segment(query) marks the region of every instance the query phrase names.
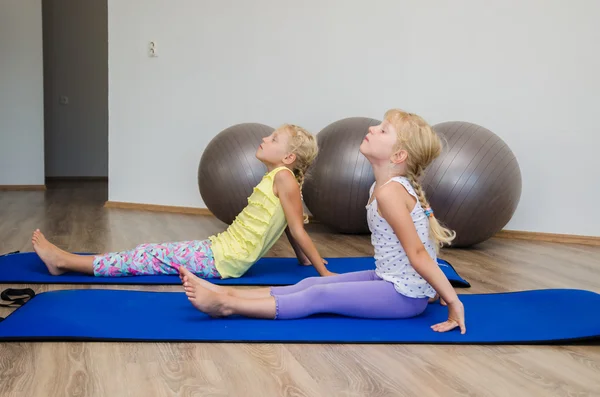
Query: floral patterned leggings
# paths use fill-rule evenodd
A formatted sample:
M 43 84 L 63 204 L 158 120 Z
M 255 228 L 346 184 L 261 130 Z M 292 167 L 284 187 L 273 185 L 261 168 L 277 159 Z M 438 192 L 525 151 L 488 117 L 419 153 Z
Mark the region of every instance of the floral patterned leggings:
M 178 266 L 183 266 L 193 273 L 202 278 L 222 278 L 215 266 L 215 262 L 209 239 L 188 241 L 163 243 L 159 244 L 142 244 L 131 250 L 106 254 L 95 256 L 93 264 L 95 276 L 104 277 L 134 276 L 141 275 L 161 275 L 178 274 Z

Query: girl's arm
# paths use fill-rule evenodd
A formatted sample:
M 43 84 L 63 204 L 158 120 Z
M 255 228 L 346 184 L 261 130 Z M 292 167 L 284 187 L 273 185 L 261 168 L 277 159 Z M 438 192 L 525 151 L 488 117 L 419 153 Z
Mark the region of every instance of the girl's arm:
M 306 266 L 312 265 L 310 260 L 304 253 L 297 242 L 292 235 L 288 225 L 285 230 L 286 235 L 298 259 L 300 264 Z M 323 259 L 324 264 L 326 265 L 328 264 L 327 260 Z M 329 274 L 333 276 L 333 273 Z
M 289 226 L 285 228 L 285 232 L 289 242 L 293 249 L 301 265 L 311 265 L 311 263 L 307 256 L 304 253 L 300 247 L 298 243 L 293 237 L 290 230 Z
M 449 316 L 448 321 L 432 326 L 434 330 L 443 332 L 459 326 L 462 334 L 466 332 L 464 321 L 464 308 L 454 289 L 441 269 L 429 255 L 419 237 L 410 214 L 413 206 L 407 203 L 415 204 L 415 200 L 402 185 L 395 183 L 384 186 L 376 195 L 377 203 L 381 214 L 391 226 L 405 251 L 412 266 L 439 294 L 446 303 L 449 309 Z
M 288 172 L 278 172 L 275 176 L 274 182 L 275 186 L 275 193 L 280 199 L 288 225 L 290 236 L 298 245 L 301 251 L 305 254 L 321 276 L 325 276 L 334 275 L 325 266 L 325 262 L 318 252 L 314 244 L 304 228 L 303 212 L 303 208 L 301 199 L 300 188 L 296 180 L 292 174 Z

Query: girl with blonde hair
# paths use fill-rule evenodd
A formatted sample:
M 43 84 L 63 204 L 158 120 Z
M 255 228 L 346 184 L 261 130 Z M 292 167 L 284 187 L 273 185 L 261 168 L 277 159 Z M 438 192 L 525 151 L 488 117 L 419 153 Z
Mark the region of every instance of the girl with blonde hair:
M 334 275 L 324 266 L 327 262 L 321 257 L 304 227 L 305 219 L 301 198 L 301 190 L 305 174 L 318 154 L 318 147 L 315 137 L 303 128 L 290 124 L 285 124 L 263 139 L 256 151 L 256 157 L 266 165 L 268 171 L 248 199 L 248 204 L 225 231 L 204 240 L 173 242 L 158 244 L 142 244 L 131 250 L 91 256 L 68 253 L 51 244 L 38 229 L 33 233 L 32 240 L 34 249 L 53 275 L 59 275 L 68 271 L 79 272 L 101 277 L 106 275 L 111 277 L 143 275 L 176 274 L 183 269 L 199 277 L 209 279 L 237 278 L 243 276 L 259 259 L 265 255 L 285 231 L 301 263 L 314 265 L 321 276 Z

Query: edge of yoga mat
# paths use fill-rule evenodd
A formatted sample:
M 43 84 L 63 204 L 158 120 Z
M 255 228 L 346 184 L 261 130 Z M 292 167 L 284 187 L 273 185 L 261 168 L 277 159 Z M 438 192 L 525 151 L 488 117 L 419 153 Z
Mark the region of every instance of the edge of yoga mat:
M 213 319 L 197 311 L 189 302 L 184 293 L 100 289 L 96 290 L 64 290 L 45 292 L 35 296 L 12 313 L 0 325 L 0 341 L 151 342 L 202 343 L 389 344 L 554 345 L 576 344 L 597 345 L 600 341 L 600 316 L 593 316 L 600 303 L 600 294 L 591 291 L 572 289 L 549 289 L 483 294 L 459 294 L 466 308 L 467 334 L 461 335 L 458 329 L 443 333 L 431 331 L 430 326 L 447 319 L 447 307 L 431 303 L 423 314 L 414 318 L 398 320 L 376 320 L 327 315 L 320 315 L 294 320 L 265 320 L 240 317 Z
M 0 283 L 7 284 L 91 284 L 114 285 L 175 285 L 180 284 L 179 276 L 173 275 L 140 276 L 118 277 L 96 277 L 88 275 L 69 273 L 59 276 L 53 276 L 48 273 L 45 266 L 35 252 L 14 252 L 0 256 Z M 232 279 L 210 279 L 213 284 L 224 285 L 282 286 L 294 284 L 308 277 L 319 276 L 314 266 L 301 266 L 295 257 L 266 257 L 260 259 L 243 277 Z M 341 257 L 325 258 L 329 263 L 328 267 L 331 271 L 341 273 L 375 269 L 374 258 L 365 256 L 363 257 Z M 460 275 L 452 265 L 445 260 L 438 258 L 438 264 L 453 286 L 457 288 L 470 288 L 470 283 Z M 22 271 L 17 267 L 11 268 L 9 272 L 3 272 L 3 261 L 11 261 L 15 258 L 14 266 L 22 266 L 26 268 Z M 93 255 L 93 253 L 77 253 L 84 255 Z

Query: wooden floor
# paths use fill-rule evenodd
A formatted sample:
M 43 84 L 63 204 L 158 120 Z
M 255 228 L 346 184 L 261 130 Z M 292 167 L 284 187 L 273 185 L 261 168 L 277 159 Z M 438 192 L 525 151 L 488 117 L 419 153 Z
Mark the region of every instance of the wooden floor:
M 593 396 L 600 396 L 600 346 L 556 346 L 314 345 L 270 344 L 85 343 L 0 343 L 0 396 L 253 396 Z M 31 251 L 30 238 L 32 231 L 38 227 L 61 248 L 72 251 L 113 251 L 127 249 L 140 243 L 204 238 L 223 229 L 225 225 L 211 217 L 146 212 L 102 208 L 108 193 L 103 182 L 50 184 L 47 192 L 0 192 L 0 252 Z M 445 250 L 442 255 L 473 285 L 460 293 L 494 292 L 546 288 L 580 288 L 600 292 L 600 248 L 595 247 L 493 239 L 472 250 Z M 308 229 L 323 256 L 351 256 L 372 254 L 368 236 L 344 236 L 334 234 L 319 225 L 311 225 Z M 293 256 L 293 251 L 283 239 L 270 251 L 269 256 Z M 36 292 L 69 288 L 106 288 L 101 286 L 62 285 L 48 286 L 30 285 Z M 147 290 L 181 290 L 175 286 L 132 286 L 123 288 Z M 7 316 L 11 309 L 0 309 L 0 316 Z M 0 290 L 11 286 L 0 284 Z

